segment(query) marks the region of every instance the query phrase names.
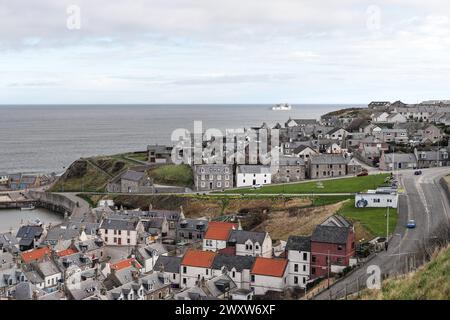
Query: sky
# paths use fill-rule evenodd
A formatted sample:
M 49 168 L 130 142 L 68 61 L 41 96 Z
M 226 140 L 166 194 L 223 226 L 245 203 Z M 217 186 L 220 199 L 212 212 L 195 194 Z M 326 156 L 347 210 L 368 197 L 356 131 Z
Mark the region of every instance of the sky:
M 177 103 L 367 103 L 373 100 L 414 102 L 433 99 L 450 99 L 450 2 L 434 0 L 385 0 L 381 1 L 347 0 L 146 0 L 121 1 L 117 0 L 13 0 L 0 0 L 0 104 L 6 104 Z

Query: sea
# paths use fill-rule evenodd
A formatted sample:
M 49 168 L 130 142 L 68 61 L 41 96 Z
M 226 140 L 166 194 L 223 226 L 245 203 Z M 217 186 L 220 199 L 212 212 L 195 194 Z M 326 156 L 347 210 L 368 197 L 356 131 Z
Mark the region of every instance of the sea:
M 125 152 L 146 150 L 147 144 L 170 144 L 172 131 L 179 128 L 193 130 L 194 121 L 202 121 L 203 130 L 214 128 L 222 130 L 231 129 L 246 128 L 260 125 L 264 122 L 272 126 L 278 122 L 283 124 L 290 118 L 320 118 L 322 114 L 344 108 L 361 107 L 363 105 L 325 104 L 294 104 L 291 111 L 271 111 L 272 105 L 259 104 L 249 105 L 204 105 L 0 105 L 0 172 L 13 173 L 61 173 L 74 161 L 82 157 L 116 154 Z

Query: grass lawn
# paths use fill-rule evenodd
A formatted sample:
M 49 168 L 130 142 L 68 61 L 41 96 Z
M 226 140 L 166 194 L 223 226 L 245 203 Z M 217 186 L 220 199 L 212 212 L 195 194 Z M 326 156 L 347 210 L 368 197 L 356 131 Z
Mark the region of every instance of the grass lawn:
M 192 169 L 187 165 L 164 165 L 155 168 L 148 171 L 149 175 L 153 178 L 155 183 L 160 184 L 178 186 L 187 187 L 191 187 L 193 184 L 193 176 Z
M 315 193 L 353 193 L 365 191 L 369 189 L 375 189 L 379 186 L 385 183 L 386 178 L 390 175 L 387 174 L 381 174 L 377 175 L 372 175 L 360 177 L 356 177 L 319 181 L 314 181 L 292 184 L 276 185 L 272 185 L 265 186 L 259 189 L 235 189 L 225 191 L 228 193 L 265 194 L 279 194 L 284 193 L 288 194 Z
M 338 212 L 339 214 L 351 220 L 360 222 L 363 227 L 374 237 L 381 236 L 386 237 L 386 215 L 387 211 L 386 208 L 356 208 L 354 205 L 354 200 L 350 199 Z M 398 217 L 396 208 L 390 208 L 389 221 L 389 233 L 392 234 L 396 227 Z

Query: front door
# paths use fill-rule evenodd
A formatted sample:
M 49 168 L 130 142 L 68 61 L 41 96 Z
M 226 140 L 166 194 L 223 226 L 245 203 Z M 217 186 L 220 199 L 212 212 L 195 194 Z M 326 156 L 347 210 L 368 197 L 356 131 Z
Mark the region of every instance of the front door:
M 121 238 L 118 238 L 118 245 L 121 245 Z

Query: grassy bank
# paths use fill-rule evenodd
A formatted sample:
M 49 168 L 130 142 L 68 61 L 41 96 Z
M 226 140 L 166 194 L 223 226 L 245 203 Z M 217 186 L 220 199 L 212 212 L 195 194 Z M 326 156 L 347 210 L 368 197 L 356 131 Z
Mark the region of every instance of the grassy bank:
M 154 182 L 158 184 L 178 186 L 185 187 L 192 187 L 193 183 L 193 175 L 191 167 L 188 165 L 162 165 L 164 166 L 157 167 L 148 171 L 149 176 L 153 178 Z
M 317 181 L 313 181 L 298 183 L 279 185 L 271 185 L 265 186 L 259 189 L 236 189 L 225 191 L 229 193 L 264 194 L 279 194 L 283 193 L 287 194 L 330 193 L 353 193 L 365 191 L 369 189 L 374 189 L 384 184 L 389 175 L 385 174 L 377 174 L 379 175 L 374 175 L 359 177 L 344 178 L 338 179 Z
M 368 231 L 372 237 L 382 236 L 386 236 L 386 227 L 387 229 L 386 221 L 387 217 L 386 216 L 387 211 L 386 208 L 355 208 L 353 198 L 352 200 L 347 201 L 338 212 L 338 213 L 352 221 L 358 223 Z M 390 234 L 395 230 L 398 218 L 397 209 L 391 207 L 389 217 L 389 232 Z
M 448 274 L 450 270 L 450 248 L 446 248 L 434 256 L 431 261 L 417 271 L 409 274 L 404 279 L 393 279 L 383 282 L 380 290 L 367 290 L 363 291 L 360 299 L 369 300 L 450 300 L 450 283 Z

